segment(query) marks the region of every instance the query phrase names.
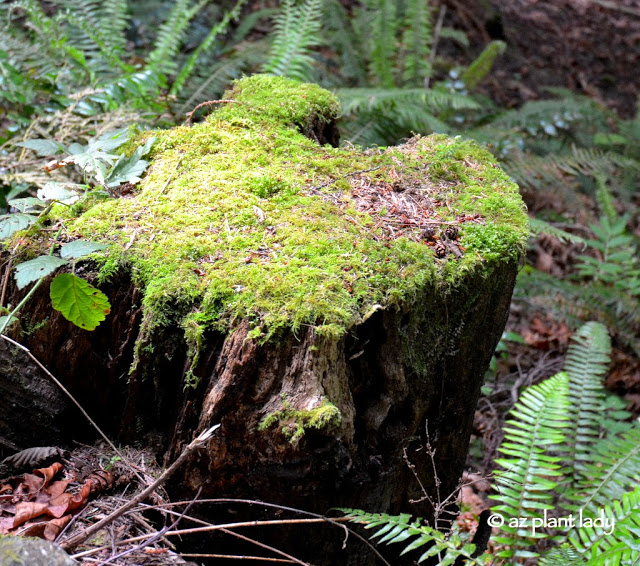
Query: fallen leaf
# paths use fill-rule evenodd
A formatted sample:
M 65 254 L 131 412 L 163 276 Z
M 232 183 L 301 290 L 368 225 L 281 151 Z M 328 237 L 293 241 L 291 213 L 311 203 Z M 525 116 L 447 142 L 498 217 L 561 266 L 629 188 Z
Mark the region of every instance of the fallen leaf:
M 16 512 L 13 521 L 13 528 L 17 527 L 30 520 L 41 515 L 47 507 L 46 503 L 21 502 L 16 505 Z

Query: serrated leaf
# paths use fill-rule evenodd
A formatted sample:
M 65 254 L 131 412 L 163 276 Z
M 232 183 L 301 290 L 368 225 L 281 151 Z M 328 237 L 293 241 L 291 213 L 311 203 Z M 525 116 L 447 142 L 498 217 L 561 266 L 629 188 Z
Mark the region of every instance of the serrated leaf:
M 0 215 L 0 241 L 8 238 L 16 232 L 27 228 L 37 220 L 37 217 L 32 215 L 19 213 Z
M 65 149 L 63 145 L 52 140 L 38 139 L 34 139 L 21 142 L 19 142 L 14 145 L 34 150 L 40 157 L 52 156 L 64 152 Z
M 45 255 L 29 261 L 19 264 L 16 268 L 15 277 L 16 283 L 19 289 L 23 289 L 26 285 L 50 274 L 59 267 L 68 263 L 67 261 L 57 257 Z
M 51 283 L 50 294 L 53 308 L 59 311 L 69 321 L 86 330 L 93 331 L 106 316 L 110 312 L 110 304 L 106 295 L 86 281 L 72 274 L 64 273 L 57 276 Z
M 79 258 L 107 248 L 107 245 L 85 240 L 76 240 L 63 245 L 60 250 L 60 254 L 62 258 L 72 259 L 73 258 Z

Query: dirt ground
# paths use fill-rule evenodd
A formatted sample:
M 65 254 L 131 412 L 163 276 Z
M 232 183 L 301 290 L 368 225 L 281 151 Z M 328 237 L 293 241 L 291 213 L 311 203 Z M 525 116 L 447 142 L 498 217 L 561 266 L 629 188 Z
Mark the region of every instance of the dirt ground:
M 508 49 L 482 87 L 501 106 L 518 106 L 529 100 L 548 96 L 544 88 L 549 86 L 565 88 L 577 93 L 585 94 L 615 109 L 624 117 L 631 117 L 635 112 L 640 83 L 640 0 L 443 0 L 446 10 L 445 24 L 465 31 L 475 51 L 493 39 L 507 41 Z

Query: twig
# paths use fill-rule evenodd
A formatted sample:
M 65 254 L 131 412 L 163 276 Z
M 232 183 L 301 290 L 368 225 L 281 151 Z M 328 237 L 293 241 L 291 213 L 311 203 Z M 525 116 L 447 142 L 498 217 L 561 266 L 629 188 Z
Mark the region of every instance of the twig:
M 191 121 L 195 112 L 201 108 L 206 106 L 210 106 L 221 103 L 233 103 L 242 104 L 242 102 L 236 100 L 226 99 L 216 100 L 206 101 L 199 104 L 191 111 L 186 114 L 187 118 L 185 125 L 189 125 Z
M 184 155 L 181 155 L 177 162 L 175 167 L 171 173 L 165 184 L 162 188 L 158 194 L 158 195 L 163 194 L 166 189 L 173 179 L 174 176 L 184 157 Z M 132 240 L 129 245 L 130 245 L 134 242 Z M 134 232 L 134 238 L 135 236 L 135 230 Z
M 9 257 L 9 258 L 5 264 L 6 268 L 3 276 L 2 285 L 2 289 L 0 295 L 0 307 L 4 304 L 9 277 L 13 260 L 13 254 L 17 248 L 16 246 Z
M 429 500 L 432 506 L 435 507 L 424 486 L 416 470 L 416 466 L 409 460 L 406 447 L 403 450 L 403 458 L 406 464 L 412 473 L 420 488 L 423 494 L 422 498 L 418 500 L 410 500 L 410 503 L 419 503 L 425 500 Z
M 260 547 L 285 557 L 285 560 L 270 558 L 269 561 L 280 561 L 288 563 L 298 563 L 307 566 L 306 563 L 298 561 L 295 557 L 291 556 L 284 552 L 276 548 L 251 538 L 245 536 L 225 528 L 219 529 L 226 534 L 239 538 Z M 181 513 L 167 509 L 163 509 L 164 513 L 175 515 L 201 525 L 213 526 L 212 523 L 185 514 L 188 509 L 186 509 Z M 155 508 L 154 507 L 144 505 L 147 508 Z M 193 500 L 190 505 L 195 502 Z
M 365 538 L 341 523 L 350 521 L 347 517 L 337 518 L 330 518 L 316 513 L 277 504 L 254 500 L 225 498 L 216 498 L 212 499 L 203 499 L 197 502 L 201 503 L 230 504 L 228 503 L 255 505 L 306 515 L 315 519 L 319 519 L 332 525 L 343 529 L 347 534 L 351 533 L 374 552 L 379 559 L 387 566 L 391 566 L 377 550 L 374 545 Z M 187 501 L 175 502 L 154 506 L 145 506 L 151 509 L 156 508 L 169 507 L 179 505 L 185 505 Z
M 202 487 L 200 487 L 195 497 L 180 514 L 175 513 L 179 516 L 168 526 L 164 527 L 160 531 L 155 533 L 148 539 L 135 547 L 126 550 L 118 554 L 113 555 L 109 558 L 100 564 L 107 564 L 119 558 L 121 558 L 134 552 L 142 549 L 154 543 L 164 537 L 164 534 L 175 527 L 182 519 L 193 504 L 197 499 L 202 491 Z M 113 551 L 115 553 L 115 543 Z
M 312 566 L 307 563 L 281 550 L 241 534 L 224 528 L 220 531 L 245 541 L 256 545 L 267 550 L 269 550 L 285 558 L 283 559 L 270 558 L 269 561 L 278 561 L 298 564 L 301 566 Z
M 290 507 L 254 500 L 222 498 L 218 499 L 201 499 L 195 502 L 198 504 L 211 503 L 221 504 L 238 503 L 268 507 L 310 516 L 314 519 L 278 520 L 268 521 L 252 521 L 219 525 L 213 525 L 205 527 L 192 529 L 184 529 L 176 531 L 168 531 L 164 536 L 177 536 L 181 535 L 244 527 L 290 524 L 305 524 L 325 522 L 341 528 L 352 534 L 365 545 L 371 549 L 385 566 L 391 566 L 371 543 L 364 537 L 341 523 L 349 521 L 347 517 L 333 519 L 314 513 Z M 142 505 L 147 509 L 157 509 L 188 504 L 189 500 L 158 505 Z M 74 554 L 73 558 L 78 559 L 98 553 L 108 547 L 100 547 Z M 142 535 L 117 542 L 118 545 L 134 543 L 147 539 L 150 535 Z
M 236 555 L 211 554 L 197 553 L 189 553 L 187 554 L 181 553 L 180 556 L 190 558 L 212 558 L 229 559 L 250 560 L 254 560 L 266 562 L 287 563 L 294 563 L 293 561 L 286 559 L 274 558 L 270 558 L 258 556 Z
M 205 431 L 190 443 L 171 466 L 162 473 L 159 478 L 148 487 L 124 505 L 115 510 L 106 517 L 75 536 L 60 544 L 61 547 L 66 550 L 73 549 L 85 541 L 91 536 L 131 509 L 146 498 L 158 488 L 163 485 L 184 462 L 192 452 L 211 437 L 211 435 L 221 426 L 217 424 Z
M 127 459 L 118 449 L 113 443 L 93 420 L 76 399 L 52 373 L 32 354 L 30 350 L 23 345 L 3 334 L 0 334 L 0 337 L 10 343 L 23 350 L 42 371 L 46 373 L 49 378 L 63 391 L 76 406 L 105 441 L 120 458 L 126 463 L 128 463 Z

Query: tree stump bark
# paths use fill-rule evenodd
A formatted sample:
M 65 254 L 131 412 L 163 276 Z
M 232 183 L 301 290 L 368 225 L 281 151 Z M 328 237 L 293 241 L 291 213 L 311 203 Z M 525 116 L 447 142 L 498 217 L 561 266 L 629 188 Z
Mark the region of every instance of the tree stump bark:
M 170 487 L 176 496 L 189 497 L 202 488 L 201 497 L 258 499 L 325 514 L 333 507 L 359 507 L 370 511 L 407 512 L 433 520 L 435 513 L 426 496 L 441 502 L 456 489 L 464 464 L 475 408 L 483 376 L 505 324 L 514 281 L 527 235 L 527 222 L 517 189 L 486 152 L 472 143 L 439 136 L 416 138 L 397 148 L 367 150 L 334 148 L 318 142 L 337 142 L 338 102 L 328 91 L 280 78 L 258 76 L 241 80 L 225 98 L 232 100 L 201 124 L 139 135 L 137 142 L 156 136 L 151 170 L 134 196 L 98 202 L 76 218 L 65 218 L 69 238 L 84 237 L 111 244 L 107 254 L 79 266 L 111 299 L 112 315 L 92 333 L 78 329 L 47 309 L 47 292 L 37 293 L 20 325 L 37 329 L 30 334 L 14 333 L 57 375 L 101 424 L 123 442 L 151 444 L 170 462 L 200 432 L 218 422 L 222 426 L 206 447 L 181 469 Z M 299 530 L 276 538 L 316 564 L 368 564 L 371 558 L 361 547 L 342 549 L 342 532 L 302 535 Z M 21 447 L 33 441 L 16 430 L 10 408 L 0 418 L 0 436 Z M 80 421 L 65 410 L 50 414 L 60 432 Z M 239 508 L 231 504 L 201 512 L 220 517 Z M 0 387 L 13 396 L 32 395 L 7 388 L 7 374 L 0 372 Z M 14 354 L 0 347 L 0 368 Z M 434 453 L 431 459 L 423 448 L 428 442 Z M 15 305 L 20 295 L 14 288 L 11 302 Z

